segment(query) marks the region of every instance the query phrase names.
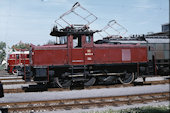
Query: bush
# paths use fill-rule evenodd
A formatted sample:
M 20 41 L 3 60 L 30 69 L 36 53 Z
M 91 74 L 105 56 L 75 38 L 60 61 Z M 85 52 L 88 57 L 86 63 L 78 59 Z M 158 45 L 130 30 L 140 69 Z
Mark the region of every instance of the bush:
M 125 110 L 121 110 L 120 113 L 132 113 L 130 112 L 135 113 L 169 113 L 169 109 L 170 111 L 169 107 L 165 106 L 157 107 L 148 106 L 146 107 L 136 108 L 132 108 L 128 110 L 127 109 Z

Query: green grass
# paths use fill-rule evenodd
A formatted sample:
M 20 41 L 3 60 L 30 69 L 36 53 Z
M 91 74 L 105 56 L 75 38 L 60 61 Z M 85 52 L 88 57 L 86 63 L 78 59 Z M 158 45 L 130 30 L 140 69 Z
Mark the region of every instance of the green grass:
M 170 113 L 169 109 L 170 111 L 169 107 L 170 109 L 170 107 L 163 106 L 161 107 L 156 107 L 146 106 L 148 107 L 134 108 L 131 109 L 127 110 L 129 109 L 125 110 L 121 110 L 120 113 Z
M 140 107 L 136 108 L 126 109 L 116 111 L 111 109 L 103 111 L 97 111 L 83 112 L 81 113 L 170 113 L 170 106 L 162 106 L 156 107 L 149 106 L 145 107 Z

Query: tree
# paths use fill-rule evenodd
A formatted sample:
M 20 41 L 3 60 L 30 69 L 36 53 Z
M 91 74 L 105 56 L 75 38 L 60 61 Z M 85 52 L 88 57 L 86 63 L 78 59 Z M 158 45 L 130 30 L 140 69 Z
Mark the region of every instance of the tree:
M 15 50 L 19 50 L 24 49 L 25 50 L 29 50 L 30 46 L 30 44 L 26 43 L 24 43 L 20 41 L 19 43 L 12 46 L 13 52 Z
M 52 45 L 56 43 L 56 42 L 52 40 L 48 40 L 48 42 L 44 45 L 51 45 L 52 43 Z
M 6 50 L 6 43 L 1 41 L 0 44 L 0 65 L 4 59 L 6 55 L 5 48 Z

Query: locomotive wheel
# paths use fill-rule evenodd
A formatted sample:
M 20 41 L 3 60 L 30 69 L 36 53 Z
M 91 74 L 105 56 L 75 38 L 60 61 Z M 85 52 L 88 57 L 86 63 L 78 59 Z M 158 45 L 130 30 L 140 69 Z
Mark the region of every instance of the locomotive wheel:
M 58 77 L 57 76 L 54 80 L 56 84 L 59 88 L 67 88 L 71 86 L 71 81 L 72 80 L 62 79 Z
M 18 70 L 13 70 L 12 73 L 14 75 L 18 75 Z
M 88 81 L 84 83 L 84 86 L 91 86 L 95 84 L 96 80 L 96 78 L 92 77 L 92 78 L 88 80 Z
M 135 77 L 134 73 L 127 73 L 123 75 L 124 76 L 119 77 L 119 81 L 123 84 L 129 84 L 133 82 L 135 78 Z

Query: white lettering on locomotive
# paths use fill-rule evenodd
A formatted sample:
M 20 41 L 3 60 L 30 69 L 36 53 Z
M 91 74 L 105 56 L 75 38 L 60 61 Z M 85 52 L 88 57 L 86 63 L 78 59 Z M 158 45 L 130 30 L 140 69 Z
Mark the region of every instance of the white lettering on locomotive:
M 91 57 L 87 57 L 87 60 L 92 60 L 92 58 Z
M 91 55 L 93 55 L 93 53 L 85 53 L 86 56 Z
M 72 62 L 84 62 L 84 60 L 72 60 Z

